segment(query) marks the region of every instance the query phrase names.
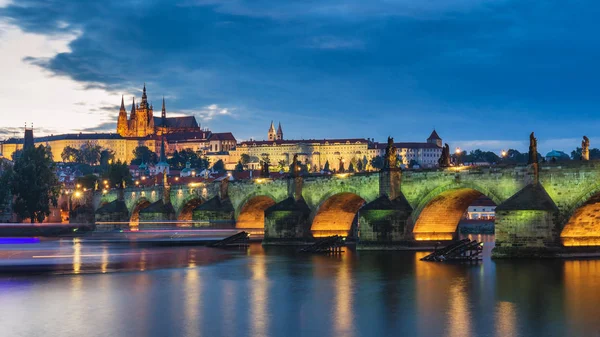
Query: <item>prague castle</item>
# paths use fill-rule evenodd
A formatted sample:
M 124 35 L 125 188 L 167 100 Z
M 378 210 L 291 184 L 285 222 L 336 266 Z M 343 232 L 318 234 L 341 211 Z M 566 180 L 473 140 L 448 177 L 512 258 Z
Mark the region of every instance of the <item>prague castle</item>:
M 153 107 L 148 101 L 146 91 L 146 86 L 144 84 L 141 102 L 136 106 L 134 97 L 133 100 L 129 118 L 128 120 L 123 97 L 122 98 L 117 124 L 117 133 L 123 137 L 135 137 L 139 138 L 157 135 L 162 135 L 172 133 L 195 132 L 202 132 L 194 116 L 178 117 L 167 117 L 164 96 L 162 102 L 161 117 L 155 117 Z
M 231 133 L 213 133 L 207 129 L 201 129 L 194 116 L 174 117 L 167 117 L 165 102 L 163 97 L 161 114 L 159 117 L 155 116 L 153 106 L 148 101 L 145 84 L 144 86 L 141 101 L 137 106 L 134 97 L 128 119 L 123 96 L 118 114 L 116 133 L 80 133 L 53 135 L 35 138 L 35 144 L 49 146 L 55 160 L 60 162 L 62 153 L 67 146 L 78 149 L 89 143 L 114 151 L 115 159 L 128 163 L 133 159 L 133 152 L 139 146 L 145 146 L 156 153 L 160 151 L 161 141 L 164 137 L 169 153 L 189 147 L 195 151 L 208 152 L 220 152 L 235 147 L 236 141 Z M 0 144 L 0 149 L 3 156 L 10 159 L 14 152 L 23 148 L 24 142 L 23 138 L 10 138 Z
M 134 150 L 140 146 L 145 146 L 158 154 L 164 139 L 167 153 L 185 149 L 190 149 L 208 156 L 214 162 L 220 159 L 224 161 L 227 169 L 233 169 L 245 154 L 252 158 L 247 167 L 258 170 L 262 157 L 268 156 L 273 170 L 278 166 L 286 169 L 291 164 L 293 156 L 297 155 L 302 163 L 309 164 L 312 171 L 324 170 L 327 162 L 330 170 L 348 169 L 351 163 L 356 167 L 359 160 L 363 169 L 369 169 L 365 163 L 369 163 L 372 158 L 383 155 L 386 146 L 368 138 L 285 140 L 281 122 L 276 129 L 272 120 L 266 135 L 266 140 L 261 141 L 251 140 L 238 143 L 231 133 L 213 133 L 207 129 L 202 129 L 194 116 L 168 117 L 164 97 L 160 116 L 154 116 L 154 107 L 148 100 L 145 83 L 140 101 L 137 105 L 134 98 L 128 115 L 123 96 L 118 114 L 116 133 L 81 133 L 54 135 L 35 138 L 35 144 L 49 146 L 55 160 L 61 161 L 63 150 L 67 147 L 78 149 L 87 144 L 97 145 L 114 152 L 115 159 L 128 163 L 134 158 Z M 434 129 L 426 142 L 402 143 L 395 143 L 403 167 L 415 162 L 422 167 L 436 167 L 442 151 L 442 140 Z M 17 138 L 10 138 L 0 144 L 1 155 L 10 159 L 13 153 L 23 148 L 25 140 Z
M 283 165 L 286 169 L 291 163 L 294 155 L 298 155 L 298 159 L 303 163 L 308 164 L 313 171 L 318 171 L 324 169 L 327 163 L 330 170 L 348 169 L 351 162 L 355 168 L 359 160 L 368 163 L 373 157 L 383 156 L 387 143 L 378 143 L 371 139 L 360 138 L 338 139 L 318 139 L 296 140 L 284 139 L 280 122 L 276 131 L 272 121 L 267 134 L 267 140 L 259 141 L 253 140 L 241 142 L 230 154 L 229 164 L 234 164 L 241 160 L 242 155 L 248 155 L 252 162 L 248 164 L 249 168 L 254 169 L 260 168 L 259 160 L 268 155 L 272 169 Z M 406 167 L 410 164 L 415 162 L 424 168 L 437 167 L 442 150 L 442 140 L 434 129 L 426 142 L 394 143 L 402 165 Z M 363 166 L 366 170 L 371 168 Z

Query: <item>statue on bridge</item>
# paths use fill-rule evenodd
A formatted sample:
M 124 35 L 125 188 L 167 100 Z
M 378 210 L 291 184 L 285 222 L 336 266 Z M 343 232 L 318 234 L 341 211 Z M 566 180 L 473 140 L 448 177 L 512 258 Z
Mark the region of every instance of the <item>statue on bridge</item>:
M 528 164 L 536 164 L 538 163 L 537 152 L 537 140 L 534 135 L 533 131 L 530 135 L 529 157 L 529 159 Z
M 301 169 L 299 164 L 298 161 L 298 154 L 294 154 L 291 166 L 291 172 L 289 172 L 293 175 L 291 176 L 298 177 Z
M 260 177 L 263 178 L 269 178 L 270 173 L 269 172 L 269 162 L 265 161 L 267 160 L 264 160 L 260 161 Z
M 385 150 L 384 164 L 384 168 L 398 168 L 398 163 L 397 149 L 394 145 L 392 137 L 388 137 L 388 142 L 387 146 Z
M 443 168 L 450 167 L 451 163 L 450 151 L 449 146 L 446 142 L 443 148 L 442 147 L 442 152 L 441 156 L 438 160 L 439 167 Z
M 94 191 L 98 191 L 99 189 L 99 187 L 98 180 L 95 180 L 94 187 Z
M 587 136 L 583 136 L 582 145 L 581 160 L 588 161 L 589 159 L 590 151 L 589 153 L 590 142 L 589 138 Z

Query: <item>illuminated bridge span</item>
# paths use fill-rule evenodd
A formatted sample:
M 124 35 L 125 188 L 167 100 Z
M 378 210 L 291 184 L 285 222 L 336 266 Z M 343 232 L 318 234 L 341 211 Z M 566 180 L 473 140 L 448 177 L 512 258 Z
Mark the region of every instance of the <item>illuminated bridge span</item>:
M 141 227 L 172 220 L 179 226 L 226 226 L 264 233 L 266 242 L 286 242 L 336 234 L 358 238 L 360 246 L 367 248 L 403 246 L 420 241 L 439 241 L 455 239 L 459 221 L 467 206 L 484 194 L 496 203 L 496 256 L 506 255 L 557 252 L 591 249 L 586 247 L 600 246 L 600 161 L 576 161 L 564 163 L 541 165 L 539 171 L 539 184 L 535 180 L 534 166 L 507 166 L 451 168 L 434 170 L 402 171 L 396 169 L 373 173 L 320 176 L 309 176 L 277 180 L 263 179 L 240 181 L 223 181 L 193 186 L 130 188 L 123 190 L 120 199 L 117 191 L 95 194 L 87 204 L 88 211 L 83 205 L 71 221 L 80 221 L 90 213 L 97 224 L 119 221 L 139 223 Z

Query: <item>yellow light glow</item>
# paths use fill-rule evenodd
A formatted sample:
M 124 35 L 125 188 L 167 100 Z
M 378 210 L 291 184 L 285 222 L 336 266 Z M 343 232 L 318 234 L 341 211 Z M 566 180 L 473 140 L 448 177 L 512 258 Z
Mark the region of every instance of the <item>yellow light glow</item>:
M 140 183 L 140 182 L 136 180 L 135 183 L 135 185 L 139 185 Z
M 103 189 L 102 193 L 103 191 L 103 194 L 105 194 L 109 191 L 107 189 Z
M 76 186 L 77 188 L 81 188 L 81 184 L 77 184 Z
M 141 180 L 146 180 L 146 178 L 147 177 L 143 176 L 142 175 Z
M 109 181 L 105 180 L 102 182 L 106 185 L 109 183 L 107 182 Z
M 192 182 L 193 183 L 189 183 L 188 186 L 191 187 L 196 187 L 200 186 L 200 183 L 196 183 Z
M 341 173 L 334 175 L 339 178 L 346 178 L 351 174 L 347 173 Z
M 75 193 L 75 197 L 80 197 L 81 196 L 81 192 L 77 191 Z
M 254 182 L 259 183 L 263 183 L 265 180 L 261 178 L 259 178 L 254 180 L 256 181 Z
M 460 148 L 457 147 L 456 150 L 456 154 L 460 154 L 461 152 Z

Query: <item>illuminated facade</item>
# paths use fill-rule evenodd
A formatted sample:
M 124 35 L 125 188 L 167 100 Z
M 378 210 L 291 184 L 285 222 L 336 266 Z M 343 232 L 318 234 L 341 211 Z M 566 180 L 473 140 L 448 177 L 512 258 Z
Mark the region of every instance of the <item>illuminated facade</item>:
M 236 138 L 230 133 L 213 133 L 207 129 L 201 129 L 194 116 L 176 117 L 167 117 L 165 101 L 163 98 L 161 117 L 153 117 L 153 106 L 148 102 L 145 84 L 140 105 L 132 104 L 130 116 L 128 120 L 123 98 L 122 99 L 118 117 L 116 133 L 85 133 L 53 135 L 34 138 L 35 145 L 44 145 L 50 147 L 55 161 L 62 161 L 61 155 L 66 147 L 78 149 L 87 144 L 97 145 L 114 152 L 115 159 L 128 163 L 134 159 L 133 151 L 140 146 L 145 146 L 159 155 L 161 139 L 164 135 L 166 154 L 188 149 L 205 154 L 210 153 L 220 153 L 234 148 L 236 144 Z M 23 149 L 24 139 L 12 138 L 0 143 L 0 149 L 2 156 L 10 159 L 16 151 Z

